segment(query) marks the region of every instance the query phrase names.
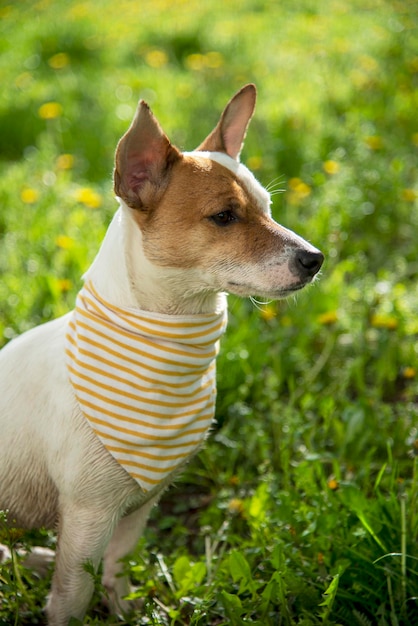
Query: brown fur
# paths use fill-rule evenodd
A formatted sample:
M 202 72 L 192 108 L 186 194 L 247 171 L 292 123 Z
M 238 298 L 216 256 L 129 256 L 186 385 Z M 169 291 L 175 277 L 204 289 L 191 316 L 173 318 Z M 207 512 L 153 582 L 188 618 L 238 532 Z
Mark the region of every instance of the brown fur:
M 170 181 L 158 205 L 146 211 L 135 212 L 135 218 L 142 232 L 145 252 L 150 261 L 160 266 L 188 268 L 203 267 L 212 267 L 219 260 L 228 258 L 228 263 L 238 265 L 246 262 L 259 261 L 265 253 L 271 255 L 274 248 L 278 258 L 286 242 L 285 229 L 272 221 L 258 205 L 258 202 L 232 172 L 215 162 L 186 156 L 176 162 L 173 167 Z M 233 210 L 238 218 L 238 222 L 221 229 L 209 218 L 225 210 Z M 179 256 L 179 248 L 183 252 Z

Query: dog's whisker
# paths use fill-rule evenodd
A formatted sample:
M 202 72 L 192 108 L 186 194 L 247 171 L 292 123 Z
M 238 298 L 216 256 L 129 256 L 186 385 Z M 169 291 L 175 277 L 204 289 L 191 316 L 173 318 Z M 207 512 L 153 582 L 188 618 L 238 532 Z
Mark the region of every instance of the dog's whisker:
M 267 306 L 273 302 L 273 300 L 263 301 L 257 300 L 255 297 L 251 296 L 249 298 L 252 303 L 257 310 L 263 311 L 263 306 Z
M 278 176 L 269 182 L 266 186 L 267 191 L 270 193 L 274 190 L 277 185 L 283 185 L 285 181 L 285 177 L 283 176 Z

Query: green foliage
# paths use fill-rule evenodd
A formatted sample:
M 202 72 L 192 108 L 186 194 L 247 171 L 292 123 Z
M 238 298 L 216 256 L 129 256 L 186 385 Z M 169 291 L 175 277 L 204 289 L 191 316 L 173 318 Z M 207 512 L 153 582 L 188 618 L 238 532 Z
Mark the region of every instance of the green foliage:
M 42 603 L 47 594 L 50 577 L 40 579 L 35 573 L 25 567 L 22 553 L 30 550 L 34 537 L 28 534 L 25 536 L 22 531 L 12 528 L 6 524 L 7 518 L 6 512 L 0 511 L 0 543 L 7 546 L 10 551 L 10 559 L 6 567 L 2 567 L 0 553 L 0 626 L 21 626 L 25 624 L 43 624 L 44 620 Z M 37 539 L 44 542 L 46 533 L 38 533 Z
M 242 159 L 273 192 L 274 217 L 323 249 L 327 258 L 319 281 L 292 301 L 260 305 L 230 297 L 230 322 L 218 363 L 217 425 L 207 445 L 155 510 L 143 541 L 126 565 L 136 588 L 132 597 L 144 599 L 143 608 L 126 623 L 205 626 L 209 624 L 409 626 L 416 623 L 418 590 L 418 414 L 417 229 L 418 225 L 417 146 L 417 3 L 382 0 L 309 0 L 208 2 L 153 0 L 35 2 L 23 1 L 0 6 L 0 66 L 3 88 L 0 94 L 1 162 L 0 187 L 0 345 L 28 328 L 71 309 L 84 271 L 93 258 L 115 207 L 111 189 L 112 154 L 118 138 L 127 129 L 139 96 L 149 101 L 167 133 L 181 148 L 192 149 L 210 131 L 227 99 L 248 80 L 258 83 L 259 104 L 247 138 Z M 49 581 L 39 581 L 21 564 L 20 548 L 52 541 L 48 535 L 14 535 L 1 524 L 0 541 L 10 546 L 13 560 L 0 566 L 0 624 L 40 624 Z M 113 624 L 96 602 L 85 624 Z

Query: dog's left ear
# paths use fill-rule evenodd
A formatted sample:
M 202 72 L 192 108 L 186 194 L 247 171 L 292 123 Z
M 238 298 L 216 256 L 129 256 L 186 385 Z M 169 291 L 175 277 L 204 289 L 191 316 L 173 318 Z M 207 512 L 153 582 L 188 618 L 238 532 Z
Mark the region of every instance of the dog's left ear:
M 146 209 L 152 206 L 162 194 L 168 183 L 172 166 L 181 156 L 180 152 L 172 145 L 148 106 L 144 101 L 140 101 L 131 126 L 119 142 L 116 151 L 114 177 L 114 190 L 116 195 L 124 200 L 129 207 L 136 209 Z
M 224 152 L 234 159 L 239 160 L 240 153 L 243 145 L 248 126 L 254 112 L 256 100 L 256 88 L 254 84 L 248 84 L 241 89 L 229 102 L 225 108 L 217 125 L 205 140 L 200 145 L 197 149 L 199 151 L 209 151 Z

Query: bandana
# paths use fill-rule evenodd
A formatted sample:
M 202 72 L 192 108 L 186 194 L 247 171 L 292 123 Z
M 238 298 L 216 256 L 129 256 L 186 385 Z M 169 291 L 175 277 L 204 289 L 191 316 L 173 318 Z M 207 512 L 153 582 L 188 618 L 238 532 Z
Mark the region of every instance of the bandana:
M 75 309 L 71 317 L 66 336 L 67 367 L 75 394 L 85 417 L 106 448 L 146 492 L 162 481 L 199 447 L 206 435 L 214 417 L 216 392 L 215 360 L 219 350 L 219 340 L 226 327 L 226 309 L 220 313 L 183 316 L 158 314 L 136 309 L 116 307 L 103 299 L 90 283 L 86 283 L 78 295 Z

